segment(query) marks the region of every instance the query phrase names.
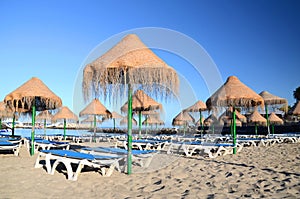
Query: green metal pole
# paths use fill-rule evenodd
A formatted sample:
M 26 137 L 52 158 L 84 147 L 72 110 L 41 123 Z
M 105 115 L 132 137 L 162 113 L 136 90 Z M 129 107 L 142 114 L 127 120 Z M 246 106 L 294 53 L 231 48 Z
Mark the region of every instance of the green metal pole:
M 64 118 L 64 136 L 63 137 L 65 141 L 66 139 L 66 118 Z
M 233 108 L 233 143 L 234 147 L 233 150 L 233 154 L 236 154 L 236 119 L 235 108 Z
M 15 123 L 15 112 L 13 116 L 12 129 L 12 137 L 14 137 Z
M 33 101 L 32 114 L 32 125 L 31 140 L 31 156 L 34 155 L 34 147 L 35 149 L 34 145 L 35 129 L 35 115 L 36 113 L 35 100 Z
M 46 119 L 44 119 L 44 136 L 46 136 Z
M 114 131 L 115 133 L 115 127 L 116 125 L 115 118 L 113 118 L 113 122 L 114 128 L 113 127 Z
M 203 130 L 202 119 L 202 115 L 201 110 L 199 110 L 200 116 L 200 126 L 201 132 L 200 130 L 201 136 L 202 139 Z
M 139 117 L 139 138 L 141 138 L 142 124 L 142 115 L 140 110 L 138 111 Z
M 94 127 L 94 139 L 93 139 L 95 143 L 96 141 L 96 115 L 94 115 L 94 123 L 93 121 Z
M 148 116 L 146 116 L 146 136 L 148 133 Z
M 269 122 L 268 111 L 267 104 L 265 104 L 265 110 L 267 123 L 268 135 L 270 134 L 270 130 L 269 126 L 270 126 Z
M 257 123 L 255 121 L 255 132 L 257 138 Z
M 274 124 L 272 124 L 272 134 L 274 137 Z
M 128 147 L 127 162 L 127 173 L 129 176 L 132 172 L 132 93 L 131 86 L 132 85 L 128 84 L 128 116 L 128 138 L 127 145 L 128 143 L 127 149 Z

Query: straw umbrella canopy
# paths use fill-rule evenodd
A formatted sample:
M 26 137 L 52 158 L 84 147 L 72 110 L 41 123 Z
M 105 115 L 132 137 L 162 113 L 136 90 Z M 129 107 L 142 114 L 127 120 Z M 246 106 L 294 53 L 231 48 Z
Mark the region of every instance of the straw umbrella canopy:
M 41 112 L 36 116 L 37 121 L 38 120 L 43 120 L 44 122 L 44 133 L 46 133 L 46 121 L 48 120 L 52 120 L 53 115 L 51 113 L 49 110 L 45 110 Z
M 136 112 L 138 112 L 139 122 L 139 136 L 141 136 L 141 130 L 142 120 L 141 122 L 142 111 L 144 111 L 157 110 L 155 109 L 161 110 L 163 105 L 157 102 L 152 98 L 145 93 L 145 92 L 141 90 L 138 90 L 133 94 L 132 99 L 132 110 Z M 127 102 L 121 107 L 121 111 L 123 112 L 127 112 L 128 110 L 128 102 Z
M 60 98 L 51 91 L 39 78 L 33 77 L 15 90 L 7 95 L 4 100 L 7 106 L 15 112 L 23 112 L 32 111 L 32 130 L 31 137 L 32 147 L 34 142 L 35 118 L 36 111 L 40 111 L 56 109 L 62 106 L 62 102 Z M 34 149 L 35 148 L 31 147 L 31 155 L 35 154 L 34 153 Z
M 143 122 L 143 124 L 156 125 L 164 125 L 164 121 L 163 121 L 160 119 L 156 117 L 152 116 L 148 116 Z
M 257 124 L 260 125 L 266 126 L 267 125 L 267 121 L 256 109 L 248 118 L 248 123 L 254 123 L 255 125 L 255 132 L 257 136 Z
M 120 121 L 120 125 L 127 125 L 128 123 L 128 118 L 127 117 L 123 117 Z M 132 124 L 136 126 L 137 125 L 137 121 L 133 118 L 132 119 Z
M 0 129 L 2 129 L 2 119 L 8 118 L 12 118 L 14 117 L 14 113 L 9 109 L 3 101 L 1 101 L 0 104 Z
M 268 132 L 269 130 L 269 126 L 268 105 L 273 105 L 278 104 L 276 105 L 284 104 L 284 112 L 287 112 L 288 107 L 288 103 L 286 99 L 284 98 L 279 97 L 272 94 L 266 91 L 262 91 L 259 95 L 264 99 L 265 107 L 266 116 L 267 122 Z M 274 128 L 273 126 L 272 130 Z
M 137 35 L 129 34 L 122 39 L 121 41 L 100 57 L 94 61 L 86 65 L 83 72 L 83 83 L 82 85 L 84 96 L 86 100 L 90 97 L 92 93 L 97 96 L 101 94 L 106 100 L 107 98 L 117 100 L 125 90 L 128 85 L 128 147 L 128 163 L 127 170 L 129 175 L 131 172 L 131 157 L 132 123 L 131 125 L 132 111 L 131 103 L 132 99 L 132 89 L 138 87 L 164 98 L 179 94 L 179 79 L 175 70 L 169 66 L 161 59 L 156 55 L 139 39 Z
M 115 123 L 116 119 L 121 119 L 124 117 L 118 113 L 114 111 L 113 110 L 111 118 L 113 119 L 114 129 L 115 132 L 115 125 L 116 127 Z
M 247 120 L 246 116 L 245 116 L 239 112 L 240 111 L 235 110 L 235 114 L 237 119 L 238 119 L 242 122 L 246 123 L 247 121 Z M 232 109 L 228 109 L 230 110 L 227 110 L 218 118 L 221 119 L 224 117 L 227 117 L 229 119 L 233 119 L 232 116 Z
M 194 123 L 195 121 L 193 117 L 187 112 L 185 111 L 180 112 L 178 115 L 177 114 L 174 118 L 172 122 L 172 125 L 175 126 L 183 126 L 184 128 L 184 133 L 185 135 L 186 126 L 190 123 Z
M 247 107 L 245 108 L 253 107 L 261 105 L 261 107 L 264 103 L 264 101 L 262 97 L 256 93 L 251 89 L 241 82 L 238 78 L 234 76 L 229 76 L 226 81 L 211 97 L 207 99 L 206 104 L 208 108 L 208 109 L 212 109 L 214 107 L 233 107 L 233 126 L 232 130 L 233 138 L 233 143 L 235 146 L 236 142 L 236 136 L 235 111 L 235 107 Z M 234 155 L 236 152 L 236 148 L 234 148 Z
M 81 123 L 91 123 L 92 128 L 93 126 L 93 124 L 95 120 L 94 121 L 94 116 L 88 116 L 88 117 L 81 121 Z M 96 123 L 101 124 L 102 122 L 102 120 L 97 118 L 96 119 Z
M 93 123 L 94 121 L 94 117 L 92 116 L 88 116 L 88 117 L 82 120 L 81 123 Z M 96 122 L 101 124 L 102 122 L 102 120 L 98 118 L 97 117 Z
M 200 116 L 199 120 L 200 122 L 200 127 L 202 128 L 203 125 L 202 114 L 201 112 L 207 110 L 207 106 L 206 105 L 203 101 L 200 100 L 196 102 L 196 103 L 189 107 L 184 110 L 184 111 L 193 112 L 199 112 Z
M 64 123 L 64 139 L 66 139 L 66 120 L 72 120 L 76 122 L 78 121 L 78 116 L 69 109 L 68 107 L 64 106 L 61 108 L 60 108 L 58 112 L 53 116 L 53 120 L 56 121 L 62 119 L 63 119 Z
M 96 136 L 96 116 L 103 116 L 107 118 L 111 118 L 111 112 L 98 100 L 100 99 L 93 99 L 79 114 L 80 117 L 84 116 L 91 115 L 94 117 L 94 140 Z
M 269 117 L 269 120 L 270 124 L 283 125 L 284 123 L 284 121 L 280 118 L 273 112 L 272 112 Z
M 204 122 L 204 125 L 208 126 L 212 125 L 212 124 L 217 122 L 218 121 L 217 117 L 213 114 L 211 114 L 204 120 L 203 124 Z

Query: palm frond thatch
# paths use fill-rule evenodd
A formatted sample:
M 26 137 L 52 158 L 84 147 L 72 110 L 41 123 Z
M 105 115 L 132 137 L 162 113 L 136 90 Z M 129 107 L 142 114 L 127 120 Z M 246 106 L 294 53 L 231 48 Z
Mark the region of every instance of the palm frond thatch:
M 262 97 L 254 92 L 254 91 L 241 82 L 238 78 L 234 76 L 230 76 L 227 80 L 211 97 L 207 99 L 206 104 L 209 109 L 211 109 L 214 107 L 254 107 L 260 105 L 264 105 L 264 101 Z
M 79 114 L 80 118 L 81 117 L 85 115 L 99 115 L 103 116 L 107 118 L 111 118 L 111 112 L 97 99 L 95 99 L 87 105 Z
M 52 121 L 56 121 L 60 119 L 64 119 L 69 120 L 78 121 L 78 116 L 71 111 L 68 107 L 64 106 L 65 107 L 60 108 L 60 110 L 54 115 L 52 119 L 54 120 Z
M 110 94 L 112 96 L 108 98 L 120 96 L 124 91 L 124 85 L 129 84 L 133 87 L 137 86 L 141 87 L 145 90 L 158 95 L 167 97 L 174 93 L 178 95 L 179 87 L 179 80 L 176 71 L 156 55 L 139 39 L 137 35 L 130 34 L 125 37 L 117 44 L 99 58 L 85 66 L 83 73 L 83 82 L 82 87 L 85 100 L 88 100 L 92 94 L 104 96 L 106 100 Z
M 11 109 L 18 112 L 25 112 L 31 110 L 34 102 L 35 102 L 35 106 L 37 111 L 49 110 L 58 108 L 62 106 L 62 102 L 60 98 L 53 93 L 41 80 L 35 77 L 33 77 L 15 90 L 7 95 L 4 100 L 4 101 L 9 107 Z
M 135 111 L 142 111 L 157 110 L 155 109 L 161 110 L 163 105 L 157 102 L 152 98 L 145 93 L 145 92 L 141 90 L 137 90 L 133 95 L 132 98 L 132 110 Z M 121 107 L 121 111 L 123 112 L 127 112 L 128 106 L 128 102 L 127 102 Z
M 272 112 L 269 117 L 269 120 L 270 124 L 283 125 L 284 123 L 284 121 L 280 118 L 273 112 Z
M 255 123 L 257 124 L 266 126 L 267 124 L 267 120 L 256 110 L 251 114 L 249 115 L 248 119 L 248 123 Z

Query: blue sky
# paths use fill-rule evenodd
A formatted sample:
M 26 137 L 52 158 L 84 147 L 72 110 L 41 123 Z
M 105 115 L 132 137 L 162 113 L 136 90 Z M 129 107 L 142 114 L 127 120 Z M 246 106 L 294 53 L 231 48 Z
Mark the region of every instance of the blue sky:
M 288 99 L 290 105 L 294 104 L 292 93 L 300 84 L 299 72 L 300 54 L 300 2 L 296 0 L 279 1 L 275 0 L 255 1 L 216 0 L 210 1 L 180 1 L 176 0 L 154 1 L 95 1 L 89 0 L 85 1 L 73 0 L 29 1 L 0 0 L 0 67 L 1 71 L 0 86 L 0 98 L 4 99 L 5 95 L 9 93 L 34 76 L 38 77 L 54 92 L 63 99 L 63 104 L 74 110 L 73 103 L 73 96 L 75 84 L 86 58 L 101 43 L 115 35 L 133 29 L 147 27 L 156 27 L 170 29 L 186 35 L 200 44 L 210 56 L 220 72 L 223 82 L 229 75 L 235 75 L 243 82 L 258 93 L 264 90 Z M 181 57 L 159 50 L 154 51 L 169 64 L 175 68 L 194 90 L 196 98 L 205 101 L 210 95 L 203 79 L 193 77 L 193 72 L 186 69 L 190 63 Z M 172 102 L 185 108 L 193 103 L 192 99 L 182 102 Z M 168 120 L 176 115 L 180 107 L 168 112 Z M 143 41 L 143 36 L 139 35 Z

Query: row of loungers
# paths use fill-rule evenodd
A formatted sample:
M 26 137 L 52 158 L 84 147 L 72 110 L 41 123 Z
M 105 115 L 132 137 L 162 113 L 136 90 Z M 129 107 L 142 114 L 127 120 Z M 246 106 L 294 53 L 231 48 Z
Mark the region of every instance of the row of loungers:
M 20 155 L 19 154 L 20 149 L 22 142 L 22 141 L 21 137 L 11 138 L 13 137 L 6 136 L 2 136 L 4 137 L 0 137 L 0 152 L 8 153 L 12 153 L 16 156 Z
M 68 180 L 76 181 L 81 171 L 84 166 L 90 167 L 96 169 L 103 176 L 108 176 L 112 175 L 113 171 L 116 170 L 120 172 L 124 172 L 127 166 L 126 162 L 127 154 L 127 150 L 123 149 L 112 148 L 106 147 L 96 147 L 94 148 L 83 148 L 80 152 L 69 150 L 41 150 L 38 155 L 36 160 L 35 167 L 36 168 L 46 167 L 47 173 L 53 175 L 56 169 L 59 164 L 63 164 L 67 171 L 67 176 Z M 150 164 L 153 157 L 157 152 L 152 150 L 146 151 L 132 150 L 132 158 L 133 164 L 138 165 L 142 167 L 148 167 Z M 73 172 L 72 164 L 77 166 Z

